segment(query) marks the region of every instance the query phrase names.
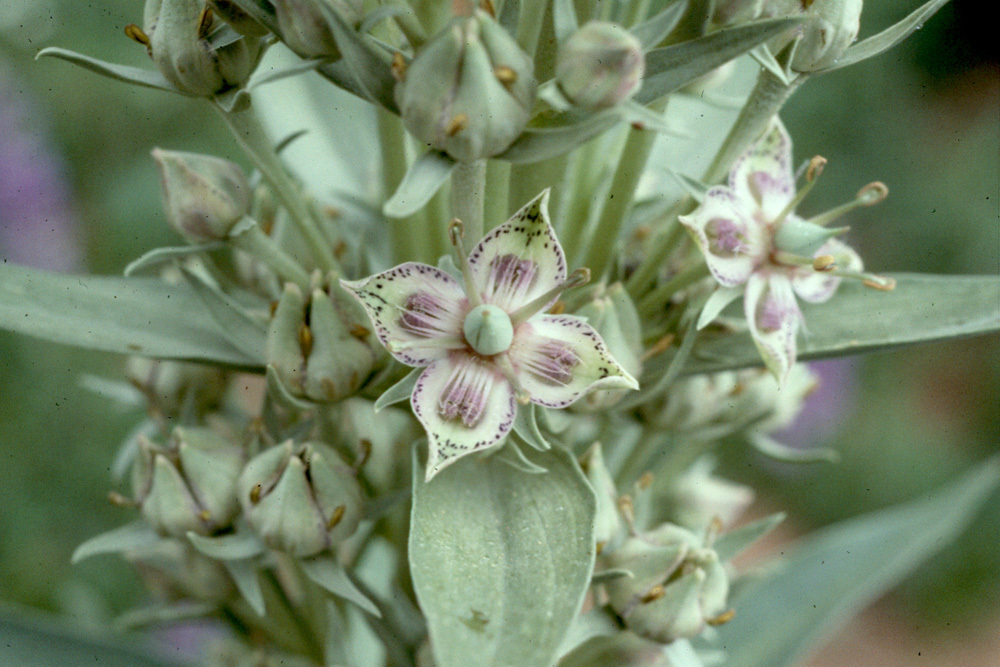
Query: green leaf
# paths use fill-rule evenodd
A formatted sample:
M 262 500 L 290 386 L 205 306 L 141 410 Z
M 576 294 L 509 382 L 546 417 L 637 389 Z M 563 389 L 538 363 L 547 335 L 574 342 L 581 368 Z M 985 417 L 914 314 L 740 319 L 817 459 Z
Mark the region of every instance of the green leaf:
M 263 366 L 263 357 L 249 354 L 234 345 L 188 284 L 172 285 L 157 278 L 138 277 L 128 278 L 64 275 L 3 263 L 0 267 L 0 328 L 64 344 L 125 354 L 134 354 L 163 359 L 208 361 L 226 365 L 258 369 Z
M 994 459 L 925 497 L 837 524 L 815 534 L 790 553 L 773 575 L 751 585 L 731 602 L 737 612 L 733 621 L 719 628 L 721 642 L 729 651 L 727 663 L 744 667 L 779 667 L 792 665 L 820 640 L 898 582 L 927 558 L 947 545 L 960 533 L 975 511 L 1000 480 L 1000 460 Z
M 687 0 L 679 0 L 668 6 L 657 14 L 634 26 L 630 31 L 641 43 L 643 50 L 653 49 L 663 41 L 673 30 L 677 26 L 687 9 L 688 4 Z
M 75 564 L 92 556 L 110 553 L 117 553 L 154 544 L 163 539 L 146 521 L 139 520 L 112 530 L 89 539 L 78 546 L 71 557 L 71 563 Z
M 561 449 L 525 452 L 532 462 L 549 470 L 544 474 L 524 473 L 494 458 L 465 457 L 426 483 L 415 456 L 414 492 L 409 549 L 411 572 L 418 600 L 427 620 L 438 667 L 462 667 L 473 665 L 549 666 L 554 662 L 559 645 L 580 608 L 591 578 L 595 549 L 594 534 L 595 498 L 573 456 Z
M 559 44 L 563 43 L 579 29 L 579 23 L 577 17 L 573 0 L 553 0 L 552 9 L 552 19 L 554 32 L 556 39 Z
M 547 159 L 567 152 L 588 140 L 612 127 L 620 121 L 620 116 L 615 109 L 587 116 L 581 119 L 572 114 L 560 114 L 557 121 L 542 127 L 529 127 L 503 152 L 495 157 L 514 163 L 531 163 Z
M 383 206 L 383 212 L 386 216 L 394 218 L 404 218 L 419 210 L 429 201 L 449 177 L 456 166 L 456 162 L 446 154 L 433 150 L 429 150 L 416 160 L 407 171 L 394 194 Z
M 651 51 L 646 56 L 646 72 L 642 87 L 636 97 L 637 102 L 645 104 L 671 92 L 743 54 L 769 39 L 798 25 L 801 21 L 797 18 L 785 19 L 772 19 L 754 22 L 718 31 L 708 35 Z
M 151 626 L 155 626 L 173 623 L 210 616 L 218 610 L 218 605 L 212 603 L 194 601 L 165 602 L 158 602 L 145 606 L 132 609 L 115 618 L 112 624 L 115 629 L 125 631 Z
M 82 67 L 91 71 L 116 80 L 158 90 L 185 95 L 174 86 L 157 70 L 148 70 L 104 61 L 58 47 L 48 47 L 37 53 L 36 58 L 51 57 L 66 61 Z
M 104 633 L 99 634 L 85 631 L 54 618 L 0 604 L 0 661 L 4 665 L 23 667 L 63 667 L 88 664 L 103 667 L 180 667 L 181 663 L 158 656 L 144 649 L 142 641 L 133 636 L 117 636 Z
M 624 631 L 613 635 L 593 637 L 579 646 L 559 661 L 558 667 L 605 667 L 611 665 L 618 667 L 673 667 L 674 663 L 668 660 L 662 645 L 639 637 L 631 632 Z
M 245 354 L 248 358 L 263 359 L 265 355 L 266 328 L 264 323 L 254 318 L 232 297 L 224 292 L 216 285 L 210 284 L 186 269 L 181 269 L 188 282 L 205 309 L 225 334 L 231 344 Z
M 811 72 L 816 73 L 831 71 L 857 63 L 880 54 L 898 44 L 919 28 L 927 20 L 949 1 L 947 0 L 931 0 L 894 25 L 873 36 L 852 45 L 844 53 L 832 66 Z
M 315 583 L 336 596 L 353 603 L 368 613 L 380 619 L 382 614 L 377 607 L 357 586 L 351 579 L 341 565 L 330 555 L 301 560 L 300 564 L 308 577 Z
M 266 85 L 287 78 L 315 70 L 322 65 L 327 64 L 330 60 L 320 59 L 306 59 L 290 65 L 268 71 L 264 71 L 259 68 L 245 86 L 246 90 L 250 91 L 260 86 Z
M 229 574 L 238 590 L 254 612 L 260 617 L 264 617 L 266 611 L 264 598 L 255 562 L 251 559 L 231 560 L 220 561 Z
M 1000 330 L 1000 279 L 996 276 L 939 276 L 915 274 L 891 274 L 898 284 L 893 292 L 884 292 L 864 287 L 853 281 L 845 281 L 831 300 L 822 304 L 801 304 L 808 333 L 799 338 L 798 359 L 804 360 L 854 354 L 908 344 L 968 336 Z M 710 372 L 761 365 L 760 357 L 748 332 L 710 336 L 703 331 L 684 370 L 685 374 Z
M 409 400 L 420 376 L 423 372 L 425 368 L 416 368 L 411 371 L 403 378 L 384 391 L 375 402 L 373 406 L 375 413 L 391 405 L 404 401 Z
M 721 562 L 726 562 L 741 552 L 759 539 L 766 535 L 784 520 L 787 515 L 783 512 L 778 512 L 744 525 L 723 534 L 712 545 Z
M 265 545 L 252 533 L 248 531 L 212 537 L 204 536 L 189 531 L 186 535 L 196 550 L 209 557 L 220 560 L 237 560 L 248 559 L 261 554 L 266 550 Z
M 147 270 L 173 260 L 204 252 L 219 250 L 228 247 L 224 242 L 211 242 L 203 244 L 171 247 L 160 247 L 147 252 L 128 264 L 122 274 L 128 277 L 138 272 Z

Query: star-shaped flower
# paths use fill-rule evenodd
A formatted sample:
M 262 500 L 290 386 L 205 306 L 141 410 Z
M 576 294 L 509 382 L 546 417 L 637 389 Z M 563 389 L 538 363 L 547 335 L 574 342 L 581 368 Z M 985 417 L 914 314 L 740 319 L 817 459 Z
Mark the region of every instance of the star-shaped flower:
M 843 277 L 860 278 L 868 286 L 880 289 L 893 289 L 892 279 L 861 273 L 862 262 L 856 251 L 834 238 L 847 228 L 828 229 L 823 226 L 851 209 L 880 202 L 888 192 L 880 182 L 864 187 L 854 201 L 806 221 L 793 212 L 815 182 L 825 161 L 817 157 L 810 163 L 806 184 L 798 193 L 792 167 L 791 141 L 781 122 L 775 119 L 768 131 L 737 160 L 729 173 L 728 184 L 709 188 L 697 210 L 679 219 L 691 232 L 715 280 L 722 286 L 708 300 L 697 326 L 703 327 L 716 317 L 728 303 L 743 294 L 745 316 L 751 334 L 768 368 L 782 382 L 796 360 L 796 338 L 803 318 L 795 296 L 814 303 L 826 302 L 834 293 Z
M 464 284 L 445 271 L 425 264 L 409 262 L 360 281 L 342 281 L 342 285 L 359 299 L 373 322 L 377 336 L 395 359 L 409 366 L 424 367 L 411 394 L 412 408 L 429 436 L 428 479 L 460 457 L 497 445 L 513 427 L 519 402 L 563 409 L 592 389 L 639 388 L 635 379 L 612 357 L 598 333 L 582 319 L 569 315 L 544 314 L 563 290 L 586 282 L 588 272 L 580 270 L 567 277 L 565 256 L 547 217 L 547 190 L 490 233 L 466 257 L 460 253 Z

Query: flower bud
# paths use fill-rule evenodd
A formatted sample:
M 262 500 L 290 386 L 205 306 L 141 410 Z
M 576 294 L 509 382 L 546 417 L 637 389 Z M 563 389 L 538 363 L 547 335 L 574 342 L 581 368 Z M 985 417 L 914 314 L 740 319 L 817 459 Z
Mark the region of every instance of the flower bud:
M 577 315 L 586 318 L 588 323 L 598 331 L 613 357 L 634 377 L 639 377 L 642 369 L 641 357 L 642 353 L 641 326 L 638 314 L 631 299 L 621 283 L 616 283 L 608 287 L 599 287 L 594 290 L 594 297 L 574 312 Z M 599 410 L 612 406 L 630 391 L 626 389 L 603 389 L 590 392 L 574 404 L 574 411 Z
M 252 37 L 261 37 L 270 33 L 266 27 L 240 8 L 231 0 L 206 0 L 208 4 L 217 15 L 234 29 L 239 34 Z
M 712 470 L 714 463 L 710 457 L 703 457 L 694 463 L 674 484 L 668 494 L 674 506 L 672 515 L 679 523 L 692 529 L 707 525 L 715 519 L 725 526 L 731 526 L 735 521 L 750 505 L 754 498 L 753 490 L 749 487 L 714 476 Z
M 727 574 L 716 553 L 691 531 L 669 524 L 665 524 L 653 531 L 627 539 L 619 548 L 602 557 L 608 568 L 628 570 L 636 576 L 616 578 L 605 584 L 611 606 L 622 619 L 628 629 L 643 637 L 662 643 L 668 643 L 677 639 L 694 637 L 703 630 L 706 622 L 715 620 L 726 608 L 729 585 Z
M 763 0 L 716 0 L 712 21 L 715 26 L 726 26 L 750 21 L 758 17 L 762 9 Z
M 173 434 L 171 446 L 167 448 L 157 446 L 145 439 L 140 441 L 140 451 L 133 469 L 133 486 L 136 500 L 144 517 L 162 534 L 183 538 L 189 530 L 206 536 L 228 526 L 239 510 L 235 492 L 235 485 L 244 461 L 242 448 L 212 430 L 205 428 L 176 428 Z
M 590 21 L 571 36 L 559 48 L 556 67 L 556 80 L 562 93 L 576 106 L 593 111 L 609 108 L 633 97 L 640 88 L 645 69 L 645 61 L 641 44 L 637 38 L 618 24 L 601 21 Z
M 410 470 L 408 454 L 412 443 L 424 433 L 410 411 L 391 406 L 382 408 L 376 415 L 372 401 L 352 396 L 339 404 L 340 412 L 335 424 L 337 440 L 352 450 L 365 451 L 366 461 L 363 467 L 366 479 L 377 489 L 384 491 L 395 488 L 400 480 L 406 478 Z
M 298 557 L 310 557 L 330 548 L 353 534 L 361 518 L 362 502 L 361 490 L 353 470 L 328 446 L 317 443 L 295 444 L 290 440 L 262 452 L 249 462 L 239 478 L 238 487 L 239 499 L 248 522 L 268 546 Z
M 473 16 L 457 18 L 421 50 L 406 71 L 404 80 L 397 85 L 396 96 L 406 128 L 418 139 L 462 162 L 471 162 L 498 154 L 508 147 L 522 131 L 530 118 L 537 87 L 531 59 L 493 18 L 478 9 Z
M 341 55 L 334 39 L 331 29 L 320 5 L 326 3 L 348 23 L 357 23 L 362 16 L 360 2 L 343 0 L 273 0 L 278 26 L 283 40 L 293 51 L 305 58 L 324 58 L 339 59 Z
M 832 66 L 855 40 L 859 31 L 863 0 L 814 0 L 808 3 L 797 0 L 770 0 L 764 9 L 764 15 L 773 17 L 801 15 L 807 19 L 800 30 L 801 37 L 791 62 L 791 69 L 800 72 L 819 70 Z
M 225 373 L 219 368 L 203 364 L 151 359 L 145 357 L 131 356 L 126 363 L 126 376 L 129 382 L 145 395 L 152 409 L 161 414 L 172 417 L 185 405 L 191 405 L 197 415 L 206 412 L 217 406 L 225 390 Z
M 265 358 L 291 393 L 318 402 L 335 402 L 355 392 L 367 381 L 378 360 L 377 349 L 370 331 L 361 324 L 365 318 L 358 305 L 346 296 L 338 285 L 332 285 L 329 292 L 315 288 L 307 304 L 298 286 L 288 283 L 285 288 L 271 322 L 265 346 Z
M 160 173 L 165 212 L 170 226 L 192 244 L 226 239 L 234 225 L 248 212 L 251 198 L 251 188 L 242 170 L 232 162 L 216 157 L 192 153 L 170 151 L 156 148 L 151 151 Z
M 262 53 L 260 42 L 257 38 L 241 37 L 221 21 L 217 20 L 202 0 L 147 0 L 144 13 L 144 22 L 149 52 L 156 66 L 167 80 L 185 94 L 201 97 L 210 97 L 242 84 L 247 80 L 257 64 Z

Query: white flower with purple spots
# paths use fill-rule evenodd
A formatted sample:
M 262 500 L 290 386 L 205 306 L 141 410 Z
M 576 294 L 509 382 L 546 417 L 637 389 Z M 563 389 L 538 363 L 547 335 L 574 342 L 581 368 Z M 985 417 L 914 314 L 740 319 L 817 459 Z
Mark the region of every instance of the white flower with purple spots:
M 791 140 L 780 121 L 775 119 L 768 131 L 737 160 L 729 173 L 728 184 L 712 187 L 706 193 L 699 208 L 679 221 L 689 229 L 705 258 L 709 271 L 721 287 L 708 300 L 697 325 L 702 328 L 716 317 L 728 303 L 743 294 L 745 316 L 751 334 L 768 368 L 782 382 L 796 360 L 796 338 L 803 318 L 795 296 L 816 304 L 830 299 L 843 277 L 861 278 L 870 288 L 891 289 L 893 284 L 889 278 L 860 273 L 863 262 L 855 251 L 833 237 L 847 230 L 822 227 L 849 210 L 879 202 L 888 194 L 883 184 L 874 183 L 861 190 L 854 201 L 806 221 L 793 212 L 811 188 L 825 160 L 816 157 L 810 164 L 806 185 L 798 193 L 792 167 Z
M 464 284 L 443 270 L 413 261 L 359 281 L 342 281 L 343 287 L 356 296 L 369 314 L 378 337 L 393 357 L 406 365 L 423 368 L 411 395 L 412 408 L 429 436 L 428 479 L 460 457 L 497 445 L 513 427 L 519 403 L 562 409 L 593 389 L 638 388 L 636 380 L 612 357 L 598 333 L 581 319 L 574 316 L 545 314 L 563 290 L 586 281 L 585 269 L 567 276 L 565 256 L 547 217 L 547 190 L 490 233 L 465 257 L 460 255 Z

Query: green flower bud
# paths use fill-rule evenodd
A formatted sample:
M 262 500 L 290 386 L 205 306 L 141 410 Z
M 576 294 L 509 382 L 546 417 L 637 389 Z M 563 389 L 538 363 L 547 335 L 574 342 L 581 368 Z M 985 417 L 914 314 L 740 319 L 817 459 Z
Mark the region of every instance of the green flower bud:
M 166 150 L 155 148 L 152 153 L 160 174 L 165 212 L 170 226 L 192 244 L 225 239 L 234 225 L 248 212 L 251 199 L 251 188 L 242 170 L 232 162 L 211 156 Z
M 231 0 L 206 0 L 207 3 L 217 15 L 234 29 L 239 34 L 252 37 L 261 37 L 268 34 L 269 30 L 262 24 L 241 9 Z
M 556 80 L 562 93 L 575 105 L 588 110 L 599 110 L 612 107 L 633 97 L 640 88 L 645 69 L 645 61 L 641 44 L 637 38 L 618 24 L 601 21 L 589 21 L 559 47 L 556 68 Z
M 212 430 L 205 428 L 179 428 L 174 431 L 170 448 L 160 447 L 146 440 L 140 441 L 140 451 L 133 469 L 133 487 L 136 501 L 144 517 L 162 534 L 183 538 L 189 530 L 204 535 L 214 533 L 228 526 L 240 509 L 235 495 L 236 481 L 244 462 L 243 449 Z
M 713 475 L 714 461 L 709 457 L 703 457 L 695 462 L 671 487 L 668 494 L 673 506 L 672 516 L 681 524 L 693 529 L 703 527 L 715 519 L 725 526 L 731 526 L 735 521 L 750 505 L 754 498 L 754 491 L 749 487 L 735 483 Z
M 634 377 L 639 377 L 642 370 L 641 356 L 643 352 L 640 318 L 631 299 L 621 283 L 616 283 L 608 287 L 598 286 L 592 291 L 593 298 L 575 311 L 576 315 L 586 318 L 588 323 L 597 330 L 614 358 Z M 631 390 L 623 389 L 603 389 L 590 392 L 574 404 L 573 411 L 603 410 L 615 404 Z
M 147 0 L 144 13 L 145 36 L 151 58 L 164 77 L 185 94 L 201 97 L 210 97 L 242 84 L 247 80 L 255 68 L 262 53 L 261 43 L 257 38 L 242 37 L 223 22 L 216 19 L 203 0 Z
M 716 622 L 726 609 L 729 586 L 727 574 L 716 553 L 691 531 L 668 523 L 652 531 L 627 539 L 619 548 L 602 557 L 609 568 L 628 570 L 636 576 L 613 579 L 605 585 L 611 606 L 622 619 L 628 629 L 643 637 L 662 643 L 668 643 L 677 639 L 694 637 L 704 629 L 706 622 Z
M 300 557 L 313 556 L 334 546 L 354 533 L 361 518 L 362 504 L 361 490 L 353 470 L 328 446 L 317 443 L 295 445 L 290 441 L 266 450 L 250 461 L 239 478 L 238 487 L 239 499 L 248 522 L 269 547 Z
M 813 0 L 809 2 L 802 0 L 770 0 L 764 9 L 764 15 L 775 17 L 801 15 L 807 18 L 799 33 L 801 38 L 796 48 L 790 68 L 799 72 L 808 72 L 832 66 L 855 40 L 859 31 L 863 0 Z
M 361 20 L 362 14 L 359 2 L 344 0 L 273 0 L 278 26 L 283 40 L 293 51 L 306 58 L 326 58 L 339 59 L 341 55 L 335 41 L 329 24 L 319 4 L 326 4 L 349 23 L 355 23 Z
M 287 284 L 273 316 L 265 346 L 265 358 L 278 374 L 283 383 L 294 395 L 318 402 L 333 402 L 346 397 L 358 390 L 369 378 L 379 359 L 371 331 L 361 324 L 365 319 L 360 307 L 335 284 L 327 291 L 315 288 L 307 305 L 300 289 L 295 284 Z
M 716 0 L 712 21 L 717 26 L 726 26 L 750 21 L 758 17 L 762 9 L 763 0 Z
M 372 401 L 352 396 L 339 404 L 340 412 L 335 422 L 337 440 L 352 450 L 366 452 L 367 459 L 363 467 L 365 478 L 376 488 L 384 491 L 395 487 L 398 481 L 407 478 L 410 468 L 408 454 L 412 443 L 424 433 L 410 411 L 391 406 L 383 408 L 376 415 Z
M 491 16 L 478 9 L 473 16 L 457 18 L 421 50 L 406 71 L 404 80 L 396 86 L 396 96 L 406 128 L 417 138 L 463 162 L 471 162 L 498 154 L 508 147 L 522 131 L 530 118 L 537 87 L 531 59 Z

